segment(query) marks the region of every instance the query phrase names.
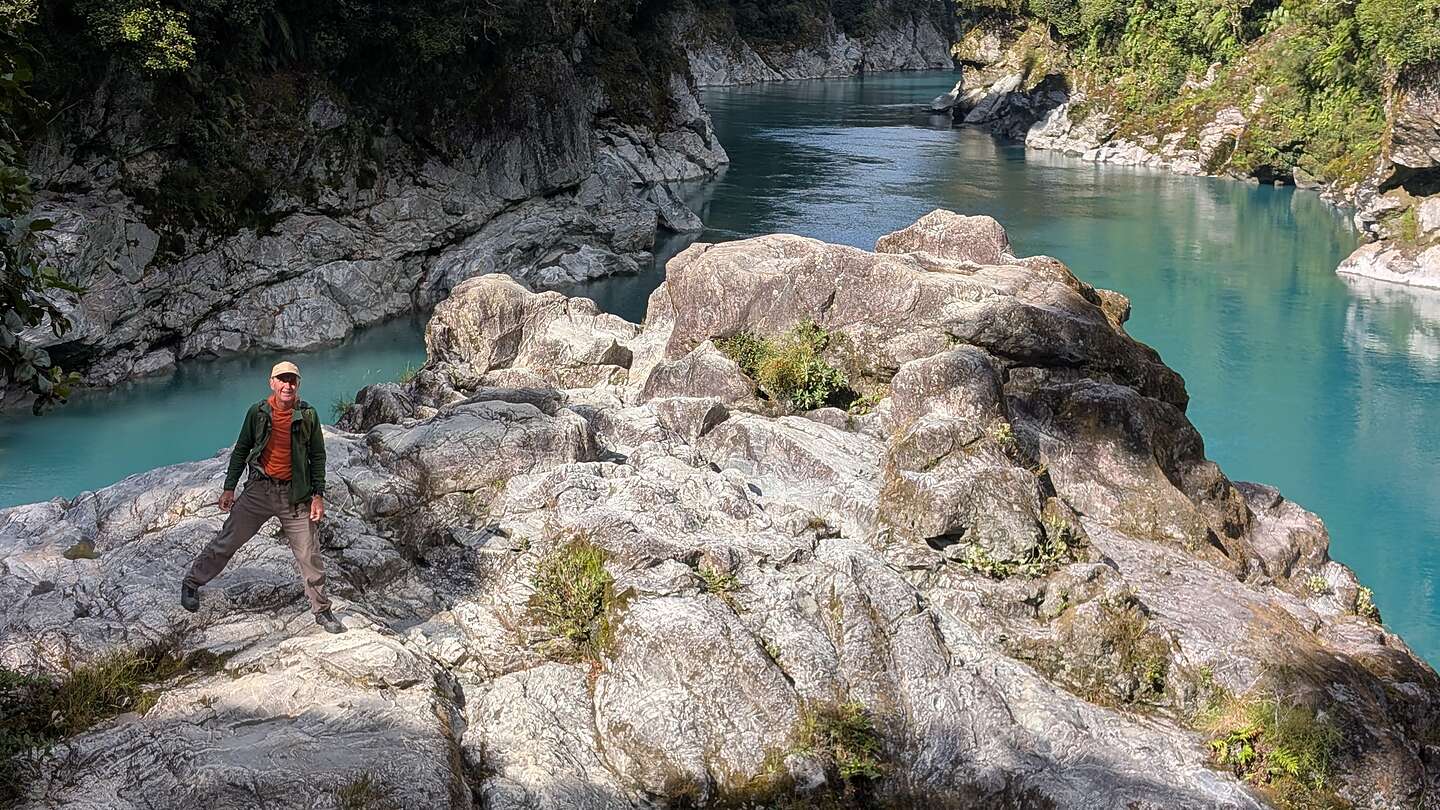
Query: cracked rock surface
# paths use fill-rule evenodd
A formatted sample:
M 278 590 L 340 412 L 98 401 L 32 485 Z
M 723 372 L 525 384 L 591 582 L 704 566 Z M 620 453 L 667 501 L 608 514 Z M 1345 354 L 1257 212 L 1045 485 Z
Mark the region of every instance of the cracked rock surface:
M 588 302 L 526 291 L 502 274 L 467 280 L 436 310 L 428 331 L 429 361 L 410 383 L 369 388 L 341 429 L 326 429 L 330 508 L 321 530 L 332 593 L 349 634 L 329 637 L 309 620 L 289 550 L 265 529 L 203 593 L 200 613 L 184 613 L 175 593 L 185 565 L 219 528 L 224 456 L 158 469 L 77 498 L 0 510 L 0 665 L 48 668 L 162 641 L 220 662 L 162 683 L 155 708 L 114 718 L 61 744 L 29 790 L 26 807 L 332 807 L 341 788 L 366 774 L 394 807 L 642 808 L 833 800 L 915 807 L 1262 808 L 1267 797 L 1212 761 L 1194 714 L 1218 688 L 1236 695 L 1270 693 L 1323 712 L 1341 731 L 1332 786 L 1357 808 L 1435 807 L 1440 790 L 1440 677 L 1362 610 L 1354 573 L 1328 557 L 1324 524 L 1268 486 L 1232 482 L 1210 461 L 1186 416 L 1184 382 L 1122 328 L 1126 308 L 1047 257 L 1016 258 L 995 221 L 935 212 L 868 252 L 785 235 L 690 248 L 672 261 L 641 328 L 600 313 Z M 824 356 L 877 403 L 872 410 L 783 412 L 715 344 L 739 331 L 777 336 L 805 321 L 831 335 Z M 608 635 L 587 654 L 567 654 L 533 607 L 541 563 L 581 540 L 604 555 Z M 878 777 L 846 780 L 806 729 L 826 707 L 862 706 L 877 736 Z M 65 552 L 84 541 L 95 553 L 71 560 Z

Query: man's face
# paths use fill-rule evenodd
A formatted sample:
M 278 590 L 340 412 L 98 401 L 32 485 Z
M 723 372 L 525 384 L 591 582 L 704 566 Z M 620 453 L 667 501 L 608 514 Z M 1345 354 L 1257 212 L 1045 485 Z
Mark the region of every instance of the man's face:
M 286 406 L 292 406 L 298 399 L 299 378 L 295 374 L 284 373 L 270 379 L 270 386 L 276 397 L 277 401 Z

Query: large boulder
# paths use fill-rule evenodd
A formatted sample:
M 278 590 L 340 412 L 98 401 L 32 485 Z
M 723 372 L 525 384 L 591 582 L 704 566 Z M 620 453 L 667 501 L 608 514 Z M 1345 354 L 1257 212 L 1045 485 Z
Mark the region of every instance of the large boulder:
M 465 281 L 437 308 L 426 330 L 427 352 L 432 362 L 446 365 L 456 386 L 474 388 L 494 372 L 505 370 L 525 370 L 560 387 L 591 385 L 617 374 L 622 380 L 632 358 L 626 343 L 637 336 L 639 328 L 617 317 L 600 312 L 593 302 L 556 293 L 532 293 L 509 276 L 492 274 Z
M 959 343 L 981 347 L 1007 365 L 1068 368 L 1115 381 L 1184 407 L 1184 383 L 1148 348 L 1127 337 L 1106 313 L 1093 289 L 1077 284 L 1054 283 L 1054 271 L 1002 260 L 1008 241 L 992 219 L 937 212 L 904 230 L 881 238 L 880 243 L 893 251 L 920 248 L 922 252 L 872 253 L 795 236 L 777 235 L 715 245 L 694 244 L 668 264 L 666 284 L 650 302 L 673 325 L 665 352 L 677 359 L 707 340 L 747 331 L 774 336 L 807 321 L 845 337 L 850 348 L 842 361 L 868 375 L 887 380 L 907 361 L 930 356 Z M 998 263 L 976 265 L 975 256 Z

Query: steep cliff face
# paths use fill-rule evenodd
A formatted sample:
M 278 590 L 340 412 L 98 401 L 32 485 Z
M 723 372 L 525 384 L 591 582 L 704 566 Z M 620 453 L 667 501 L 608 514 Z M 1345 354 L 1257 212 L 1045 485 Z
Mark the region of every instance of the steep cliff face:
M 1057 150 L 1088 161 L 1152 167 L 1187 175 L 1215 175 L 1262 182 L 1290 183 L 1309 188 L 1321 188 L 1335 202 L 1354 200 L 1363 175 L 1319 178 L 1287 159 L 1258 163 L 1242 152 L 1252 129 L 1271 113 L 1266 107 L 1276 89 L 1255 83 L 1256 70 L 1243 61 L 1227 68 L 1213 63 L 1204 75 L 1188 79 L 1166 113 L 1140 116 L 1121 111 L 1113 88 L 1092 78 L 1065 44 L 1057 41 L 1045 24 L 1022 21 L 993 21 L 973 27 L 956 47 L 957 57 L 965 67 L 965 77 L 955 90 L 953 112 L 958 122 L 985 127 L 1034 148 Z
M 1383 153 L 1373 174 L 1362 187 L 1355 219 L 1357 226 L 1371 242 L 1359 248 L 1339 266 L 1338 273 L 1421 287 L 1440 288 L 1440 64 L 1403 73 L 1392 88 L 1388 108 L 1388 134 Z
M 844 77 L 869 72 L 939 69 L 953 68 L 949 26 L 934 15 L 896 13 L 883 15 L 871 29 L 861 33 L 846 33 L 829 14 L 822 16 L 813 35 L 783 43 L 755 40 L 736 28 L 733 17 L 724 13 L 703 14 L 693 9 L 675 18 L 674 37 L 683 44 L 695 82 L 700 86 L 741 85 L 783 80 Z
M 784 235 L 690 248 L 670 262 L 641 328 L 556 293 L 532 293 L 502 274 L 461 281 L 428 324 L 428 363 L 409 383 L 369 387 L 339 429 L 326 429 L 330 511 L 320 530 L 346 636 L 325 635 L 307 617 L 289 551 L 266 536 L 252 540 L 189 615 L 176 602 L 181 573 L 224 520 L 213 504 L 225 471 L 223 457 L 151 471 L 81 497 L 0 511 L 0 668 L 54 674 L 157 649 L 180 662 L 150 686 L 153 706 L 79 729 L 49 758 L 25 761 L 21 807 L 328 807 L 360 792 L 378 806 L 531 809 L 703 807 L 1227 808 L 1302 807 L 1436 808 L 1440 678 L 1382 626 L 1350 569 L 1329 559 L 1322 522 L 1268 486 L 1233 482 L 1204 455 L 1180 377 L 1123 330 L 1129 302 L 1085 283 L 1050 257 L 1017 258 L 995 220 L 936 212 L 865 251 Z M 798 406 L 800 388 L 819 378 L 852 408 Z
M 627 124 L 615 115 L 602 84 L 570 55 L 548 50 L 527 55 L 528 94 L 513 100 L 505 127 L 488 129 L 460 120 L 440 131 L 441 142 L 404 136 L 384 121 L 365 120 L 338 90 L 311 76 L 276 74 L 252 84 L 241 134 L 233 137 L 267 173 L 268 200 L 232 228 L 216 229 L 194 220 L 224 195 L 223 182 L 176 160 L 148 112 L 165 100 L 147 96 L 154 88 L 119 74 L 99 87 L 31 157 L 44 209 L 56 219 L 51 250 L 68 275 L 87 289 L 72 305 L 74 329 L 58 340 L 36 329 L 66 367 L 83 369 L 89 383 L 106 384 L 167 368 L 182 358 L 259 349 L 303 349 L 338 340 L 354 329 L 414 307 L 433 307 L 460 279 L 500 271 L 539 285 L 632 270 L 647 260 L 658 227 L 678 231 L 699 228 L 699 222 L 670 189 L 672 183 L 711 176 L 727 159 L 683 74 L 672 74 L 661 91 L 674 113 L 650 126 Z

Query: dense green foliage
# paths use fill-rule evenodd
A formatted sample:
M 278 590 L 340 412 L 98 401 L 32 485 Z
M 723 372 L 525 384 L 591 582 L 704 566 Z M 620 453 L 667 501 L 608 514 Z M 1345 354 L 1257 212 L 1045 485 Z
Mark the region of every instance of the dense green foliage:
M 1253 111 L 1244 136 L 1207 169 L 1245 174 L 1285 175 L 1295 168 L 1350 184 L 1364 176 L 1379 149 L 1384 125 L 1383 101 L 1387 85 L 1401 72 L 1440 60 L 1440 0 L 1359 0 L 1343 3 L 1326 0 L 1026 0 L 1010 4 L 1000 0 L 972 0 L 962 9 L 972 20 L 1001 14 L 1041 21 L 1073 58 L 1072 73 L 1100 106 L 1119 114 L 1122 135 L 1191 130 L 1227 105 Z M 1214 83 L 1196 85 L 1215 64 Z
M 39 105 L 28 91 L 35 52 L 25 40 L 26 28 L 32 23 L 36 9 L 35 0 L 0 0 L 0 380 L 22 386 L 33 395 L 33 409 L 38 414 L 51 405 L 65 400 L 76 378 L 52 363 L 48 353 L 19 339 L 22 332 L 47 323 L 57 337 L 71 325 L 46 291 L 77 291 L 42 261 L 39 236 L 51 227 L 51 221 L 32 215 L 33 193 L 24 162 L 22 144 L 14 125 L 23 123 L 38 111 Z

